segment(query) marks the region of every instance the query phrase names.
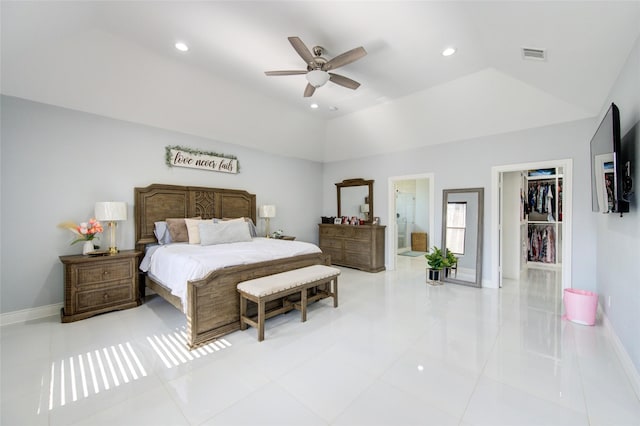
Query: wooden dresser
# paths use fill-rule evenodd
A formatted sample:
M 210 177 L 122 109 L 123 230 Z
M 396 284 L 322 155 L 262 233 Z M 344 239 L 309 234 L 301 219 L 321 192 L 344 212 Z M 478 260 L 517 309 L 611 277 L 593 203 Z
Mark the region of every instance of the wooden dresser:
M 319 246 L 323 252 L 330 255 L 332 264 L 360 269 L 369 272 L 378 272 L 384 270 L 385 250 L 385 226 L 373 225 L 362 225 L 358 226 L 326 224 L 319 224 Z
M 61 315 L 62 322 L 71 322 L 87 318 L 105 312 L 138 306 L 141 302 L 138 284 L 139 280 L 137 268 L 140 252 L 129 250 L 120 252 L 114 255 L 93 257 L 82 255 L 59 256 L 64 266 L 64 305 Z

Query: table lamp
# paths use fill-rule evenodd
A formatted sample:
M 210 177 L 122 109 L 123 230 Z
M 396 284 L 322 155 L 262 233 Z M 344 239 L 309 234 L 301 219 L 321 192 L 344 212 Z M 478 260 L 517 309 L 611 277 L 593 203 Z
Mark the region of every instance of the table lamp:
M 261 206 L 259 211 L 260 215 L 260 217 L 265 219 L 266 238 L 267 237 L 269 237 L 270 231 L 270 218 L 271 218 L 275 217 L 276 213 L 276 207 L 273 205 L 264 205 L 262 206 Z
M 96 202 L 94 211 L 96 219 L 100 221 L 107 221 L 110 229 L 110 239 L 109 254 L 115 254 L 119 252 L 116 245 L 116 236 L 115 232 L 118 221 L 123 221 L 127 219 L 127 204 L 124 202 L 118 202 L 111 201 L 107 202 Z

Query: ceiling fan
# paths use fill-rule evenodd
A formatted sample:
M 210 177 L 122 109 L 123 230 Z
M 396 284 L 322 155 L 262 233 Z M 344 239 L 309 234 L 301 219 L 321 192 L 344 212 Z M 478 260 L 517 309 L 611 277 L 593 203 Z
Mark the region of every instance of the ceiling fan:
M 353 90 L 357 89 L 361 83 L 341 75 L 330 72 L 332 70 L 353 62 L 365 56 L 367 53 L 363 47 L 358 47 L 343 53 L 329 60 L 322 57 L 324 50 L 321 46 L 313 46 L 313 55 L 299 37 L 287 37 L 290 43 L 307 65 L 307 70 L 299 70 L 265 71 L 266 76 L 305 75 L 308 82 L 304 92 L 304 97 L 309 97 L 313 95 L 316 88 L 323 86 L 328 81 Z

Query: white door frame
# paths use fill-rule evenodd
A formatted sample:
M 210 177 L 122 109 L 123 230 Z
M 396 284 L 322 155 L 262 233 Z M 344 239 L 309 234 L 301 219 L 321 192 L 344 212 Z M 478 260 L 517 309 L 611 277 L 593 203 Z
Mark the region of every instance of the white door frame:
M 572 287 L 572 188 L 573 173 L 572 169 L 573 159 L 562 159 L 546 161 L 505 165 L 492 167 L 491 176 L 491 220 L 491 269 L 493 278 L 489 287 L 499 288 L 500 284 L 499 260 L 500 256 L 500 246 L 499 217 L 501 205 L 499 186 L 499 178 L 501 173 L 536 169 L 563 167 L 563 173 L 562 210 L 563 214 L 562 227 L 562 289 Z
M 427 179 L 429 187 L 429 228 L 432 235 L 435 233 L 435 207 L 434 203 L 435 199 L 435 194 L 434 173 L 418 174 L 388 177 L 388 206 L 387 245 L 387 259 L 386 270 L 396 270 L 397 242 L 394 240 L 396 233 L 396 207 L 395 186 L 396 182 L 407 180 Z

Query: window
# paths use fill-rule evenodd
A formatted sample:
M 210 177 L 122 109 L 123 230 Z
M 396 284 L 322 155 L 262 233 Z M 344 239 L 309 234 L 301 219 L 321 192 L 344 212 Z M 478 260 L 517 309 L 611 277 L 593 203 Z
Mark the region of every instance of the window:
M 465 247 L 466 219 L 467 202 L 447 202 L 447 215 L 446 222 L 447 226 L 446 231 L 446 246 L 451 252 L 457 255 L 464 255 Z

